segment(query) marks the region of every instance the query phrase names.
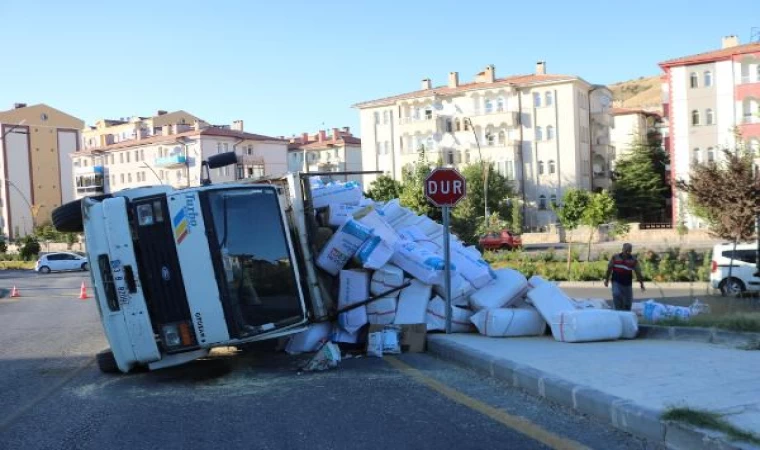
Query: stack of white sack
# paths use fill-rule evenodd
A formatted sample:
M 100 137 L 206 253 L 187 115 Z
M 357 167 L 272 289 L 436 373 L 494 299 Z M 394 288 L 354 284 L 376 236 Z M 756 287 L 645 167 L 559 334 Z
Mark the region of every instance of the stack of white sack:
M 320 253 L 315 264 L 333 276 L 337 276 L 340 270 L 345 266 L 348 261 L 358 250 L 361 245 L 370 238 L 372 234 L 372 230 L 352 219 L 349 219 L 342 225 L 338 229 L 332 236 Z
M 469 307 L 469 296 L 477 290 L 463 277 L 457 273 L 451 277 L 451 283 L 450 285 L 451 289 L 452 305 L 462 307 Z M 436 285 L 433 288 L 436 294 L 442 297 L 446 295 L 444 286 Z
M 428 250 L 414 242 L 401 239 L 396 243 L 391 262 L 401 268 L 408 273 L 414 278 L 428 285 L 443 285 L 444 281 L 444 259 L 437 254 Z M 456 266 L 451 263 L 450 270 L 452 277 L 456 272 Z
M 361 186 L 355 182 L 348 182 L 346 183 L 335 183 L 323 185 L 312 183 L 311 195 L 313 207 L 317 209 L 339 204 L 350 205 L 358 205 L 363 197 Z
M 645 302 L 634 303 L 632 309 L 636 314 L 651 322 L 657 322 L 663 320 L 674 319 L 686 321 L 692 317 L 700 314 L 709 313 L 709 306 L 697 300 L 693 304 L 688 307 L 663 304 L 650 299 Z
M 426 323 L 426 319 L 427 307 L 432 294 L 432 286 L 424 283 L 414 278 L 408 287 L 404 288 L 399 295 L 398 304 L 395 318 L 393 323 L 398 325 L 405 324 L 415 324 Z
M 366 271 L 360 270 L 340 270 L 339 282 L 338 310 L 365 300 L 369 297 L 369 275 Z M 366 306 L 363 305 L 342 313 L 338 317 L 338 323 L 341 329 L 350 334 L 355 334 L 368 322 Z
M 428 331 L 436 330 L 441 331 L 445 331 L 446 319 L 446 302 L 440 296 L 436 296 L 428 303 L 426 319 Z M 472 331 L 472 325 L 470 321 L 473 312 L 468 309 L 452 306 L 451 327 L 451 331 L 457 333 L 464 333 Z

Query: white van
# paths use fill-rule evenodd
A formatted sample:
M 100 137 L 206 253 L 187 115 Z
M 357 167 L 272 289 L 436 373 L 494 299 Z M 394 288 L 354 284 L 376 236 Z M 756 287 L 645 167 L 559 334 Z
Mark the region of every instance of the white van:
M 710 282 L 713 289 L 718 289 L 727 294 L 737 294 L 747 291 L 760 291 L 760 275 L 758 267 L 758 242 L 737 244 L 735 252 L 733 243 L 727 243 L 716 245 L 713 249 L 710 278 Z M 729 268 L 731 264 L 732 253 L 733 255 L 733 268 L 729 279 Z

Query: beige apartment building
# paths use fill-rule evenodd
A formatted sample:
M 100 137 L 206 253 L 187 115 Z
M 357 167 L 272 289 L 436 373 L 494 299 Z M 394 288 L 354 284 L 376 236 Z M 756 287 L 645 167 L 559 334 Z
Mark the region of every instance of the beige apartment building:
M 721 49 L 661 62 L 660 67 L 664 70 L 663 89 L 663 108 L 668 127 L 666 142 L 670 154 L 672 180 L 688 180 L 691 167 L 696 162 L 719 162 L 723 158 L 722 149 L 733 149 L 741 146 L 760 156 L 760 42 L 740 45 L 737 36 L 723 37 Z M 681 192 L 673 190 L 673 224 L 683 220 L 688 228 L 702 228 L 707 225 L 689 212 L 687 197 Z
M 662 137 L 661 131 L 662 121 L 662 117 L 660 112 L 636 108 L 614 108 L 610 111 L 613 117 L 613 127 L 611 131 L 611 139 L 614 153 L 612 158 L 613 164 L 616 158 L 624 157 L 636 143 L 642 143 L 653 145 L 661 143 Z
M 380 170 L 400 181 L 403 167 L 424 158 L 432 164 L 441 161 L 444 165 L 456 167 L 485 160 L 491 162 L 524 199 L 526 204 L 525 225 L 532 230 L 557 222 L 550 205 L 561 198 L 565 190 L 570 187 L 591 190 L 605 189 L 610 186 L 609 161 L 614 154 L 610 140 L 612 94 L 605 86 L 593 85 L 577 76 L 546 73 L 546 62 L 538 62 L 534 73 L 497 78 L 494 65 L 489 65 L 469 82 L 461 82 L 458 72 L 451 72 L 445 85 L 435 86 L 430 79 L 423 79 L 420 90 L 355 104 L 360 113 L 364 170 Z M 366 186 L 373 180 L 373 176 L 363 179 Z
M 110 144 L 85 148 L 73 154 L 74 187 L 77 198 L 143 186 L 166 184 L 178 188 L 200 185 L 201 176 L 201 162 L 212 155 L 232 151 L 238 155 L 238 165 L 211 170 L 211 177 L 214 182 L 220 182 L 260 178 L 264 176 L 282 174 L 287 171 L 287 140 L 246 132 L 243 128 L 243 121 L 237 120 L 230 126 L 209 125 L 196 118 L 192 124 L 172 123 L 154 127 L 150 136 L 137 133 L 133 139 L 124 139 Z M 100 136 L 115 135 L 116 131 L 107 134 L 109 126 L 102 128 Z M 186 115 L 185 122 L 195 116 Z M 119 128 L 125 124 L 116 124 Z
M 84 124 L 82 120 L 44 104 L 28 106 L 17 102 L 11 110 L 0 112 L 0 176 L 3 181 L 0 185 L 0 229 L 3 236 L 12 239 L 33 233 L 34 227 L 50 222 L 51 213 L 54 208 L 73 199 L 71 155 L 79 150 L 80 132 Z
M 288 145 L 288 170 L 292 172 L 298 171 L 305 172 L 335 172 L 362 171 L 362 155 L 361 140 L 351 134 L 349 126 L 341 129 L 333 128 L 328 136 L 328 130 L 320 130 L 315 134 L 306 133 L 291 138 Z M 360 176 L 345 178 L 360 181 Z

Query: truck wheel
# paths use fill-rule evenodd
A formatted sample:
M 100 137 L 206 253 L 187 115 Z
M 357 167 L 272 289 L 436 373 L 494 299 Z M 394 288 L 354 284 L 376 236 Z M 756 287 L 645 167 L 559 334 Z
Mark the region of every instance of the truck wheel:
M 105 373 L 118 373 L 119 369 L 112 351 L 110 350 L 104 350 L 106 351 L 99 352 L 96 356 L 98 366 L 101 371 Z
M 52 211 L 52 222 L 57 231 L 64 232 L 71 232 L 78 233 L 83 231 L 83 221 L 81 209 L 81 199 L 61 205 Z M 107 194 L 105 195 L 93 196 L 89 197 L 96 200 L 100 200 L 111 197 L 111 196 Z

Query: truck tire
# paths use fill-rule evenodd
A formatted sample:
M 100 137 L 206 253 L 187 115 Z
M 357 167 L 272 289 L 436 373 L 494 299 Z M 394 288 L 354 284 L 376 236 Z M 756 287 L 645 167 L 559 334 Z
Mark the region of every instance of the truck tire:
M 81 210 L 82 200 L 80 199 L 62 205 L 56 208 L 52 212 L 52 222 L 57 231 L 64 232 L 70 232 L 79 233 L 83 231 L 83 220 Z M 90 198 L 97 200 L 101 200 L 112 196 L 107 194 L 105 195 L 91 196 Z
M 118 373 L 119 369 L 112 351 L 110 350 L 105 350 L 97 353 L 96 357 L 98 366 L 102 373 Z

